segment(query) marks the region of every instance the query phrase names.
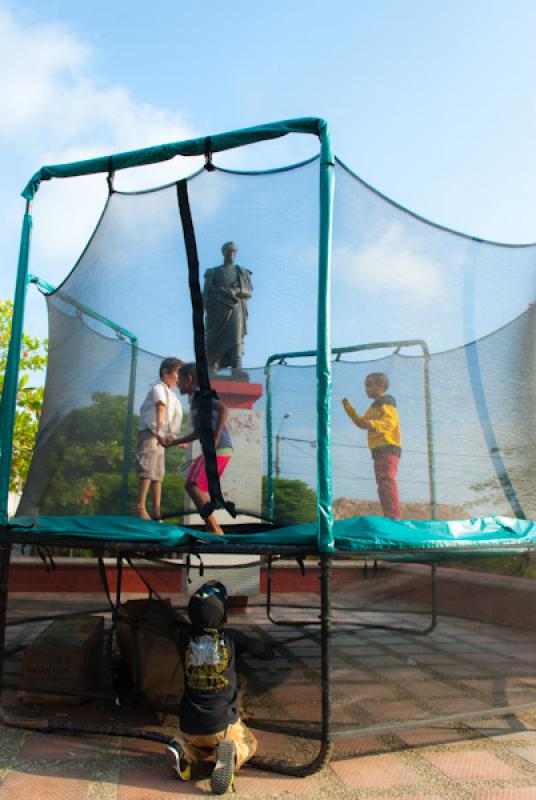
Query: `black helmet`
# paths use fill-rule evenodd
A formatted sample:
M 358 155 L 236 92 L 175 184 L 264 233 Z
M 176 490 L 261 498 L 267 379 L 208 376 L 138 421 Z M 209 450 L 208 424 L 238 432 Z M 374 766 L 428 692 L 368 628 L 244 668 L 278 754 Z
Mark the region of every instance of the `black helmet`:
M 188 606 L 188 613 L 193 627 L 199 629 L 210 628 L 215 629 L 220 628 L 225 621 L 227 614 L 227 591 L 224 585 L 218 581 L 208 581 L 198 588 L 191 597 Z

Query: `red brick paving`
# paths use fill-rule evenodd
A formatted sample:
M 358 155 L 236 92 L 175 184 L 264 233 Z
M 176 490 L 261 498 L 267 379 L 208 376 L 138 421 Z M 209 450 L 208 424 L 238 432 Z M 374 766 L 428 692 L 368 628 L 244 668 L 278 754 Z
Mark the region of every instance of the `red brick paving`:
M 403 688 L 417 697 L 423 697 L 427 698 L 432 697 L 439 697 L 446 696 L 451 697 L 460 693 L 460 689 L 455 689 L 448 684 L 440 681 L 432 680 L 427 681 L 416 682 L 408 682 L 404 683 Z
M 420 708 L 414 703 L 408 700 L 403 701 L 385 702 L 363 701 L 359 703 L 360 707 L 375 720 L 386 722 L 393 720 L 405 720 L 420 719 L 426 717 L 430 717 L 431 713 Z
M 153 757 L 156 755 L 160 755 L 164 756 L 165 751 L 165 747 L 163 744 L 149 740 L 146 740 L 125 738 L 121 740 L 121 757 L 132 757 L 136 758 Z
M 367 683 L 362 683 L 354 684 L 340 681 L 335 684 L 334 688 L 337 694 L 340 693 L 345 696 L 345 700 L 372 699 L 380 698 L 385 699 L 391 699 L 396 697 L 396 689 L 385 684 Z
M 461 695 L 441 699 L 435 698 L 430 700 L 430 704 L 434 710 L 433 715 L 444 715 L 460 713 L 466 713 L 485 710 L 489 708 L 491 704 L 481 700 L 475 698 L 471 698 Z
M 286 710 L 291 720 L 298 722 L 316 722 L 320 723 L 321 717 L 321 709 L 319 703 L 312 702 L 308 704 L 300 704 L 290 705 Z M 331 710 L 331 720 L 335 723 L 355 723 L 353 716 L 348 713 L 345 709 L 341 707 L 333 706 Z
M 282 704 L 292 703 L 320 703 L 320 688 L 311 684 L 303 686 L 301 685 L 288 685 L 276 687 L 271 691 L 271 698 Z
M 77 761 L 95 758 L 98 749 L 103 750 L 103 744 L 92 738 L 80 736 L 58 736 L 46 734 L 31 734 L 24 742 L 19 753 L 21 759 L 28 760 L 49 759 L 67 761 Z
M 69 777 L 64 774 L 57 775 L 11 771 L 0 786 L 0 800 L 86 800 L 89 788 L 89 781 L 81 779 L 77 776 Z
M 291 750 L 293 742 L 292 738 L 281 734 L 255 730 L 253 732 L 258 743 L 257 754 L 260 758 L 265 755 L 274 757 L 279 756 L 283 753 L 288 755 Z
M 117 800 L 166 800 L 178 795 L 185 798 L 207 796 L 206 786 L 199 785 L 199 782 L 193 781 L 184 782 L 174 777 L 170 769 L 164 766 L 127 768 L 122 770 L 117 793 Z
M 427 794 L 426 795 L 422 794 L 414 795 L 416 794 L 406 795 L 399 795 L 395 796 L 391 795 L 385 796 L 375 796 L 374 800 L 445 800 L 441 795 L 435 794 L 431 795 Z
M 425 780 L 415 772 L 395 755 L 379 755 L 367 756 L 331 763 L 331 768 L 347 789 L 351 790 L 358 789 L 388 789 L 400 786 L 410 786 L 421 783 Z
M 536 784 L 533 786 L 514 788 L 488 789 L 476 792 L 473 796 L 474 800 L 535 800 L 536 796 Z
M 312 794 L 318 790 L 319 782 L 318 776 L 312 776 L 305 778 L 294 778 L 287 776 L 261 772 L 256 770 L 248 768 L 237 773 L 235 777 L 234 788 L 237 793 L 252 796 L 265 797 L 269 795 L 280 793 L 301 794 Z
M 419 746 L 450 744 L 459 744 L 472 734 L 464 735 L 453 729 L 446 729 L 438 727 L 431 727 L 429 728 L 420 728 L 397 732 L 396 736 L 412 747 Z
M 492 753 L 482 750 L 474 750 L 464 751 L 456 750 L 455 752 L 433 753 L 424 753 L 422 757 L 439 770 L 451 780 L 460 781 L 483 780 L 509 780 L 521 777 L 516 771 Z

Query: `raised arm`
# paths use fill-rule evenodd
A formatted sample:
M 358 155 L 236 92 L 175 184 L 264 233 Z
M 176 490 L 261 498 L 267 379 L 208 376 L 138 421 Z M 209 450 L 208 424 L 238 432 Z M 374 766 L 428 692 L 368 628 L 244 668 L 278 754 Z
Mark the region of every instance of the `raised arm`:
M 347 398 L 342 398 L 342 404 L 344 409 L 347 414 L 357 427 L 364 429 L 368 429 L 367 420 L 358 413 L 351 403 Z

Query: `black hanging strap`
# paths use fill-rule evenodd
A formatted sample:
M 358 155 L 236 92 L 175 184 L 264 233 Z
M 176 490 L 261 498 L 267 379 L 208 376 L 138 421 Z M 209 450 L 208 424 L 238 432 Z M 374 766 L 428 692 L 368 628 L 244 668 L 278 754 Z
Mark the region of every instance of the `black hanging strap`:
M 216 168 L 212 161 L 212 149 L 211 136 L 205 138 L 205 160 L 204 169 L 207 171 L 214 171 Z
M 198 255 L 188 195 L 187 180 L 182 180 L 177 183 L 178 201 L 188 265 L 189 284 L 192 307 L 194 334 L 194 346 L 200 397 L 199 413 L 200 433 L 200 441 L 204 457 L 210 501 L 201 512 L 205 520 L 216 508 L 224 508 L 234 517 L 236 513 L 234 504 L 224 500 L 218 475 L 212 416 L 213 399 L 217 397 L 210 384 L 205 345 L 204 310 L 202 294 L 200 284 Z
M 114 192 L 114 188 L 113 183 L 115 175 L 115 170 L 113 170 L 113 164 L 112 157 L 109 157 L 108 162 L 108 170 L 107 181 L 109 194 L 112 194 Z

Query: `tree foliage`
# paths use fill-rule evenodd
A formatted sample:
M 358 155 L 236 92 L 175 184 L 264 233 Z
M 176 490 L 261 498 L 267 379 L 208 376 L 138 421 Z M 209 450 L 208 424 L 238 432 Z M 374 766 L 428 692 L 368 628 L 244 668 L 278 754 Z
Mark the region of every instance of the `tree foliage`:
M 301 480 L 277 478 L 274 481 L 274 517 L 278 524 L 289 525 L 315 521 L 317 514 L 317 500 L 315 491 Z M 267 501 L 267 480 L 263 477 L 263 508 L 266 509 Z
M 31 337 L 25 332 L 23 336 L 13 441 L 13 454 L 10 490 L 19 493 L 24 485 L 33 453 L 43 398 L 43 386 L 33 385 L 35 381 L 30 378 L 45 370 L 47 361 L 47 342 Z M 0 300 L 0 392 L 3 391 L 4 380 L 13 314 L 13 305 L 11 301 Z

